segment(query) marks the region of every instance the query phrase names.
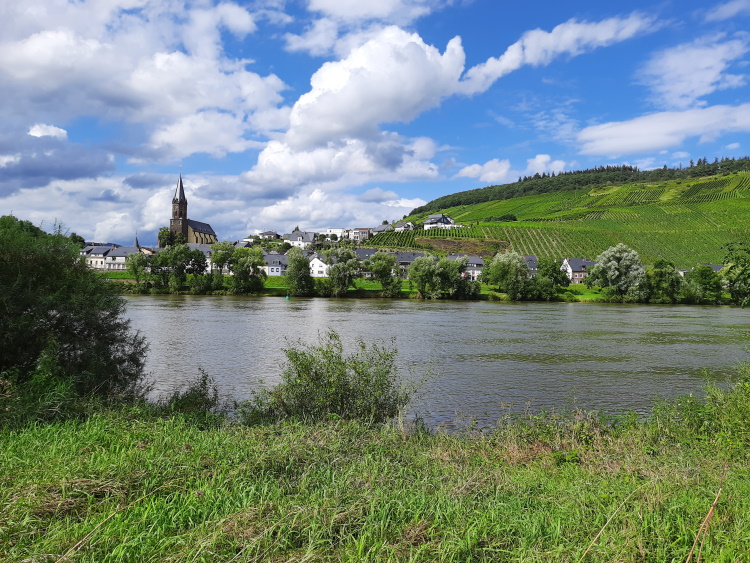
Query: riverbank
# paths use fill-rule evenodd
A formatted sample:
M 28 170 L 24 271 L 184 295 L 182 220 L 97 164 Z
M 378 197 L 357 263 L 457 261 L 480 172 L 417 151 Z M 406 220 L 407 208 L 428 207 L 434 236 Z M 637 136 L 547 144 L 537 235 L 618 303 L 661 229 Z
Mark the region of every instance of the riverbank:
M 596 288 L 589 288 L 581 284 L 574 284 L 565 288 L 561 288 L 557 295 L 556 300 L 562 302 L 577 302 L 598 303 L 605 302 L 600 290 Z M 167 289 L 159 290 L 149 288 L 144 284 L 140 289 L 127 272 L 106 272 L 104 276 L 118 287 L 119 292 L 124 295 L 141 294 L 175 294 Z M 364 298 L 382 298 L 382 288 L 378 282 L 367 279 L 356 279 L 356 287 L 350 287 L 347 291 L 347 297 Z M 288 292 L 285 278 L 281 276 L 266 278 L 263 289 L 254 296 L 278 296 L 285 297 Z M 509 301 L 506 294 L 497 292 L 485 284 L 480 284 L 480 290 L 475 300 Z M 397 298 L 407 299 L 415 298 L 416 294 L 409 280 L 404 279 L 402 283 L 400 294 Z M 228 287 L 226 290 L 209 292 L 208 295 L 227 295 L 231 293 Z M 195 294 L 190 289 L 176 293 L 186 295 Z
M 567 416 L 541 415 L 504 420 L 493 433 L 434 434 L 419 428 L 403 429 L 399 425 L 375 426 L 338 420 L 312 425 L 291 422 L 249 427 L 143 405 L 96 409 L 83 419 L 0 432 L 0 557 L 4 561 L 357 561 L 697 561 L 741 561 L 750 554 L 750 466 L 750 386 L 745 379 L 731 391 L 710 390 L 706 402 L 687 396 L 660 408 L 642 423 L 628 418 L 607 422 L 581 412 Z

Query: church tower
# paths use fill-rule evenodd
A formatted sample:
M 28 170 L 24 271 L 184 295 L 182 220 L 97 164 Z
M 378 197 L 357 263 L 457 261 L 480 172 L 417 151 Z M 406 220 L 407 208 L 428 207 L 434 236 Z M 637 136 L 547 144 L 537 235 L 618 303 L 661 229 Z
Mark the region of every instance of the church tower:
M 172 217 L 170 221 L 170 230 L 176 234 L 181 232 L 187 241 L 188 237 L 188 227 L 187 200 L 185 196 L 181 172 L 172 202 Z

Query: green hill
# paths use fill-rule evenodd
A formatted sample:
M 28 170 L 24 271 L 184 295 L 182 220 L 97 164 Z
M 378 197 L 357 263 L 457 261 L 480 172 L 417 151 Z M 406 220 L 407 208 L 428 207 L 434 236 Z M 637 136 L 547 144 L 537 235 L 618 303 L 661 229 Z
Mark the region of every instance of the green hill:
M 724 253 L 722 246 L 729 242 L 750 240 L 750 172 L 724 172 L 720 175 L 695 179 L 670 179 L 654 182 L 639 182 L 572 189 L 435 209 L 432 202 L 405 219 L 419 224 L 429 213 L 442 212 L 468 227 L 451 231 L 437 230 L 379 234 L 371 240 L 374 245 L 386 247 L 443 248 L 488 254 L 503 249 L 550 258 L 575 257 L 594 258 L 609 246 L 622 242 L 638 251 L 646 264 L 664 257 L 683 269 L 702 262 L 721 263 Z M 514 215 L 518 221 L 497 221 L 499 217 Z

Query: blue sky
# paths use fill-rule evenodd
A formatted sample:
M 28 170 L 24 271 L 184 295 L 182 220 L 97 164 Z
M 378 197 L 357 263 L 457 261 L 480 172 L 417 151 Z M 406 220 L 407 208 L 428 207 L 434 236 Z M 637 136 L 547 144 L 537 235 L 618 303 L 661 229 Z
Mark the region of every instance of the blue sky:
M 630 2 L 508 2 L 497 0 L 323 0 L 228 2 L 209 0 L 28 0 L 0 4 L 0 210 L 50 229 L 56 221 L 90 240 L 130 243 L 137 232 L 142 244 L 154 244 L 159 227 L 169 224 L 170 200 L 181 168 L 192 218 L 211 223 L 221 239 L 235 240 L 258 231 L 375 226 L 385 219 L 398 220 L 414 207 L 444 194 L 517 180 L 519 175 L 628 163 L 647 169 L 707 158 L 750 155 L 750 0 Z

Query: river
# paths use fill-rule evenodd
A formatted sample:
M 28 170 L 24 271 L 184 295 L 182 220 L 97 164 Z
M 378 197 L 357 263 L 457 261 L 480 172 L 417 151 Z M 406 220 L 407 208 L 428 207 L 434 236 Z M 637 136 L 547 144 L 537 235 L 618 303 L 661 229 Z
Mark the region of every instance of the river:
M 601 304 L 466 302 L 360 299 L 285 299 L 273 297 L 129 296 L 127 314 L 151 344 L 146 367 L 157 395 L 167 393 L 199 375 L 199 366 L 214 377 L 223 398 L 245 400 L 260 386 L 278 383 L 284 361 L 283 347 L 299 342 L 316 343 L 319 333 L 333 328 L 347 345 L 360 338 L 367 342 L 392 343 L 398 350 L 398 367 L 408 377 L 425 380 L 410 412 L 420 414 L 430 426 L 457 427 L 473 420 L 481 427 L 491 426 L 507 410 L 573 409 L 598 410 L 612 414 L 630 410 L 646 414 L 657 397 L 670 398 L 683 393 L 700 393 L 706 381 L 729 382 L 737 364 L 750 360 L 750 317 L 747 311 L 728 307 L 672 306 Z

